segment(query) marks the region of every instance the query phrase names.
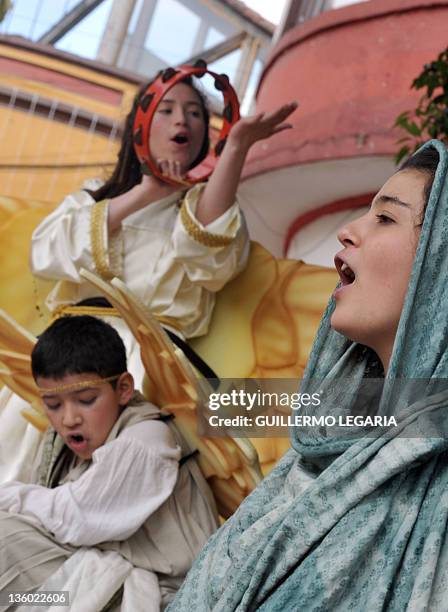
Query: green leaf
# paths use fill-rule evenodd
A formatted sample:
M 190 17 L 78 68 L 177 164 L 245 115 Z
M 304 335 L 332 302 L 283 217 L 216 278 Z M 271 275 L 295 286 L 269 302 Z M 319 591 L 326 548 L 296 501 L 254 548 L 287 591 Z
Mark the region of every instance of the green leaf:
M 399 114 L 395 120 L 394 127 L 401 129 L 404 133 L 397 141 L 397 145 L 403 144 L 396 156 L 397 163 L 405 157 L 419 148 L 428 137 L 437 138 L 448 142 L 448 46 L 438 56 L 435 60 L 425 65 L 420 74 L 416 76 L 412 82 L 412 88 L 424 90 L 415 109 L 411 111 L 405 111 Z
M 415 122 L 410 122 L 407 127 L 407 129 L 411 134 L 415 136 L 419 136 L 421 135 L 421 131 L 420 129 Z
M 409 114 L 409 111 L 404 111 L 397 117 L 395 121 L 394 126 L 402 126 L 407 122 Z
M 443 103 L 446 105 L 448 101 L 446 96 L 444 94 L 440 94 L 442 95 L 437 96 L 432 100 L 433 104 L 439 104 Z
M 399 151 L 396 156 L 395 159 L 395 163 L 398 165 L 404 157 L 408 156 L 410 152 L 410 147 L 408 146 L 403 146 Z

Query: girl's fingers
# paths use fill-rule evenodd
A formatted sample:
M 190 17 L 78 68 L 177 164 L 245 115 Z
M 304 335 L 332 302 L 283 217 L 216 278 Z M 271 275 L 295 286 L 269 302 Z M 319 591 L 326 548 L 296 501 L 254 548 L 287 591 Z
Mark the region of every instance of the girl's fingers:
M 168 175 L 169 173 L 169 165 L 167 160 L 159 159 L 157 161 L 159 169 L 163 175 Z
M 295 102 L 285 105 L 274 111 L 265 117 L 266 122 L 275 124 L 283 121 L 296 110 L 298 106 L 298 102 Z
M 157 161 L 158 167 L 162 175 L 180 182 L 184 183 L 185 179 L 185 175 L 182 171 L 182 167 L 180 161 L 169 159 L 171 160 L 163 159 L 158 159 Z
M 246 126 L 255 128 L 264 126 L 269 128 L 273 127 L 282 122 L 297 109 L 298 103 L 295 101 L 285 105 L 270 113 L 261 112 L 250 117 L 246 117 L 243 121 Z
M 292 127 L 294 126 L 290 123 L 283 123 L 273 128 L 276 130 L 282 130 L 294 128 Z
M 182 170 L 181 162 L 177 160 L 171 160 L 171 177 L 179 181 L 183 181 L 184 177 Z
M 297 101 L 294 101 L 294 102 L 286 104 L 279 109 L 279 111 L 287 116 L 288 116 L 297 109 L 299 105 Z
M 174 160 L 170 159 L 168 163 L 169 169 L 169 173 L 170 177 L 175 178 L 176 178 L 176 165 Z
M 178 163 L 173 160 L 164 159 L 160 159 L 159 161 L 158 159 L 158 164 L 159 168 L 163 175 L 167 175 L 166 176 L 175 178 L 177 175 L 177 169 L 176 164 Z
M 263 111 L 252 116 L 246 118 L 246 121 L 249 123 L 253 124 L 258 122 L 265 118 L 265 114 Z
M 182 174 L 181 163 L 178 161 L 175 162 L 176 166 L 176 177 L 179 179 L 183 179 L 184 177 L 183 172 Z
M 251 126 L 256 125 L 261 122 L 265 119 L 265 113 L 263 112 L 255 115 L 254 115 L 240 119 L 241 125 Z
M 271 134 L 275 134 L 281 132 L 285 130 L 291 129 L 293 126 L 294 125 L 287 123 L 289 124 L 282 124 L 273 128 Z

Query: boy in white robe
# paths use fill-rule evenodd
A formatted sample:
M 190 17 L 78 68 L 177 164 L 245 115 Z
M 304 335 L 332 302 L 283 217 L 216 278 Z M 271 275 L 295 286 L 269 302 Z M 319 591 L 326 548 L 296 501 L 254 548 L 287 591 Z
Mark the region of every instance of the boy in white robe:
M 40 337 L 32 353 L 32 371 L 51 424 L 34 484 L 11 482 L 0 486 L 0 594 L 2 602 L 13 602 L 9 594 L 25 591 L 72 588 L 78 584 L 70 609 L 83 600 L 82 609 L 103 610 L 114 595 L 115 602 L 120 600 L 123 585 L 125 609 L 134 609 L 140 592 L 145 594 L 145 610 L 162 610 L 173 597 L 197 554 L 217 526 L 217 515 L 212 495 L 190 451 L 172 423 L 135 391 L 131 374 L 127 371 L 124 345 L 116 331 L 104 322 L 89 315 L 59 318 Z M 100 578 L 88 579 L 101 567 Z M 92 569 L 83 574 L 83 562 Z M 77 583 L 72 571 L 83 577 Z

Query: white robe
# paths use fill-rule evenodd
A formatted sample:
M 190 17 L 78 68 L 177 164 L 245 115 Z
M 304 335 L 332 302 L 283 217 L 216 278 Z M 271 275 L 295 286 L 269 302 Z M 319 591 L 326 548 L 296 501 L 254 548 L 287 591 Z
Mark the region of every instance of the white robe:
M 15 520 L 23 521 L 23 528 L 35 546 L 35 556 L 31 557 L 28 549 L 22 545 L 23 535 L 17 538 L 15 528 L 9 530 L 4 513 L 0 518 L 0 531 L 7 527 L 2 536 L 24 560 L 36 574 L 48 572 L 41 558 L 61 553 L 59 546 L 53 554 L 51 541 L 39 534 L 48 532 L 55 543 L 63 546 L 62 552 L 72 556 L 65 561 L 60 555 L 60 567 L 45 580 L 40 590 L 70 590 L 72 600 L 79 610 L 100 610 L 121 585 L 126 589 L 122 610 L 135 610 L 132 606 L 144 593 L 148 603 L 147 610 L 158 610 L 170 601 L 202 546 L 217 527 L 217 516 L 211 493 L 193 458 L 179 470 L 181 450 L 168 426 L 160 420 L 143 420 L 127 425 L 122 414 L 105 443 L 93 453 L 92 461 L 72 467 L 55 488 L 13 482 L 0 485 L 0 512 L 12 514 Z M 137 419 L 148 404 L 141 404 L 127 408 L 131 419 Z M 24 578 L 16 578 L 20 588 L 27 588 L 27 570 Z M 8 584 L 8 577 L 3 574 L 0 578 Z
M 118 276 L 155 315 L 172 321 L 185 338 L 200 336 L 207 332 L 215 300 L 214 294 L 243 269 L 247 262 L 249 243 L 246 225 L 237 203 L 205 228 L 193 217 L 203 184 L 189 190 L 184 198 L 181 211 L 178 205 L 183 197 L 179 192 L 149 205 L 125 218 L 120 229 L 109 237 L 107 229 L 108 204 L 96 203 L 86 190 L 67 196 L 60 206 L 41 223 L 33 233 L 30 260 L 32 272 L 38 277 L 60 281 L 48 297 L 47 304 L 51 311 L 64 304 L 74 304 L 84 299 L 98 295 L 98 291 L 78 275 L 81 268 L 99 272 L 104 277 Z M 221 246 L 209 246 L 216 243 Z
M 85 190 L 69 195 L 33 232 L 30 256 L 31 269 L 36 276 L 59 281 L 46 300 L 50 311 L 98 295 L 97 291 L 78 275 L 82 267 L 99 273 L 107 278 L 116 275 L 146 304 L 153 314 L 164 320 L 166 325 L 186 338 L 202 335 L 207 332 L 215 301 L 215 293 L 246 266 L 249 250 L 249 239 L 244 218 L 237 202 L 220 217 L 205 227 L 194 216 L 199 197 L 204 184 L 191 188 L 184 197 L 180 191 L 149 205 L 124 219 L 119 230 L 109 238 L 107 228 L 108 203 L 97 203 Z M 26 407 L 25 402 L 5 389 L 0 392 L 0 483 L 15 479 L 28 482 L 41 437 L 38 431 L 21 417 L 20 410 Z M 116 317 L 103 317 L 115 327 L 125 343 L 129 370 L 133 374 L 137 388 L 142 388 L 144 370 L 140 357 L 140 348 L 124 322 Z

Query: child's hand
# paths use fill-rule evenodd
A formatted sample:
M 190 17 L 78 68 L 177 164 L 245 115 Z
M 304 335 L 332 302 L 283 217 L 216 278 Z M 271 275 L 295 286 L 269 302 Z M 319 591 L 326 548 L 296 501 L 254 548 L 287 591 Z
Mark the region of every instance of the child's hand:
M 181 184 L 186 185 L 190 185 L 185 180 L 186 175 L 183 170 L 180 162 L 176 160 L 168 159 L 158 159 L 157 162 L 159 170 L 161 171 L 163 176 L 172 179 Z
M 248 151 L 255 142 L 268 138 L 277 133 L 292 128 L 292 124 L 284 122 L 298 107 L 298 102 L 293 102 L 282 106 L 273 112 L 267 113 L 259 113 L 250 117 L 242 118 L 234 125 L 229 135 L 229 139 L 231 146 Z

